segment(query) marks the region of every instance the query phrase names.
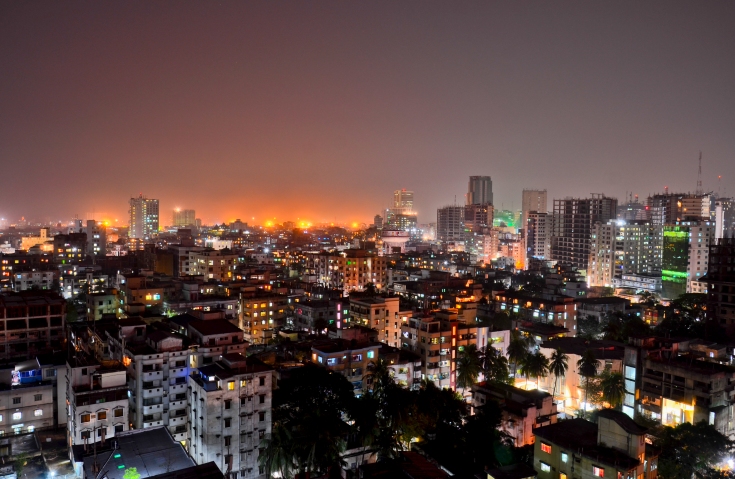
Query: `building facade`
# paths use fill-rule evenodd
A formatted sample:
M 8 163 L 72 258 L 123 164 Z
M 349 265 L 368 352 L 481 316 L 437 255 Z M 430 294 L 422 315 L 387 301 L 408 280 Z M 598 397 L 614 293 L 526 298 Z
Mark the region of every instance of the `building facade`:
M 159 229 L 159 199 L 148 199 L 141 194 L 139 197 L 130 199 L 129 204 L 129 238 L 147 240 L 157 234 Z

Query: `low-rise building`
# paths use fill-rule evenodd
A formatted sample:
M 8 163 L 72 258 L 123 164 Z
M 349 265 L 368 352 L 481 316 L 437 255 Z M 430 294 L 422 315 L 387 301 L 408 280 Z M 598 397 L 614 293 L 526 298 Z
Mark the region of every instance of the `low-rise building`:
M 240 302 L 242 314 L 239 328 L 245 332 L 245 339 L 253 344 L 265 344 L 275 335 L 275 330 L 284 326 L 289 303 L 287 295 L 257 291 L 243 294 Z
M 381 345 L 377 343 L 353 343 L 349 341 L 338 339 L 316 340 L 311 346 L 311 361 L 330 370 L 344 375 L 352 384 L 356 395 L 362 394 L 367 388 L 363 377 L 369 372 L 368 367 L 371 362 L 377 361 Z
M 514 439 L 514 447 L 521 447 L 535 443 L 534 431 L 537 427 L 557 423 L 557 407 L 551 394 L 537 389 L 531 390 L 526 390 L 502 383 L 490 382 L 482 382 L 472 386 L 472 405 L 473 409 L 483 408 L 489 401 L 497 401 L 502 411 L 501 429 Z
M 68 358 L 66 367 L 68 408 L 67 437 L 69 446 L 91 444 L 98 442 L 104 442 L 118 433 L 129 430 L 128 416 L 129 406 L 126 370 L 119 362 L 113 361 L 100 362 L 80 351 L 76 351 L 73 357 Z
M 378 333 L 378 340 L 393 347 L 400 347 L 401 341 L 401 328 L 412 314 L 412 311 L 400 311 L 400 302 L 398 297 L 373 297 L 369 298 L 350 298 L 350 323 L 366 326 L 375 329 Z
M 17 363 L 14 367 L 0 369 L 0 435 L 6 435 L 28 433 L 43 429 L 52 429 L 55 425 L 55 386 L 53 382 L 43 378 L 41 366 L 36 359 Z M 10 451 L 11 456 L 14 451 Z
M 27 292 L 25 293 L 14 293 L 0 294 L 0 359 L 22 361 L 44 353 L 62 349 L 65 340 L 64 331 L 66 312 L 66 301 L 57 294 L 52 292 Z
M 582 419 L 572 419 L 541 427 L 534 431 L 536 436 L 533 465 L 538 473 L 538 479 L 558 479 L 577 478 L 581 479 L 620 478 L 656 479 L 658 457 L 645 440 L 646 429 L 637 424 L 625 414 L 611 409 L 603 409 L 598 414 L 598 424 Z

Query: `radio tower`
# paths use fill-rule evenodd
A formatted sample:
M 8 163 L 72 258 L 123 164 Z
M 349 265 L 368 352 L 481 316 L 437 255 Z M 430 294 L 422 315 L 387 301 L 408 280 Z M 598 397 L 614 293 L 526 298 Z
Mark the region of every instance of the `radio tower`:
M 699 157 L 698 176 L 696 192 L 697 195 L 701 195 L 703 194 L 702 181 L 702 153 L 700 150 Z

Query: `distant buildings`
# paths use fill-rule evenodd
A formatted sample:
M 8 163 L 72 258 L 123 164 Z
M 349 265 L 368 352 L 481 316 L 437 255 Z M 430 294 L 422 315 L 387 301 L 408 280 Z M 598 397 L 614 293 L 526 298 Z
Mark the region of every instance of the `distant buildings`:
M 196 226 L 196 215 L 195 210 L 191 209 L 174 209 L 172 216 L 172 226 L 178 228 Z
M 522 192 L 522 199 L 521 220 L 520 227 L 526 230 L 530 212 L 545 213 L 548 211 L 547 190 L 540 190 L 524 189 Z
M 139 197 L 130 199 L 129 204 L 129 229 L 128 236 L 132 239 L 140 239 L 147 240 L 158 233 L 159 227 L 159 200 L 155 199 L 148 199 L 141 194 Z
M 55 293 L 32 292 L 17 294 L 0 294 L 0 319 L 4 325 L 4 329 L 0 330 L 0 359 L 22 361 L 39 354 L 61 349 L 65 342 L 65 331 L 66 301 Z
M 726 327 L 731 328 L 735 325 L 735 238 L 720 238 L 716 243 L 711 244 L 709 250 L 709 266 L 706 276 L 701 280 L 707 282 L 707 317 Z
M 662 293 L 665 298 L 674 299 L 685 293 L 706 293 L 706 283 L 701 280 L 706 274 L 709 262 L 709 247 L 713 243 L 715 230 L 714 225 L 709 221 L 682 221 L 675 225 L 668 225 L 663 227 L 662 259 Z
M 470 205 L 483 204 L 494 204 L 493 200 L 492 181 L 490 176 L 470 176 L 468 184 L 468 190 L 466 200 L 466 204 Z
M 654 227 L 647 221 L 637 221 L 611 220 L 606 223 L 596 223 L 591 229 L 588 281 L 591 286 L 620 287 L 623 275 L 640 274 L 649 274 L 655 271 Z
M 527 219 L 525 224 L 526 234 L 527 257 L 546 259 L 550 258 L 551 236 L 551 221 L 552 217 L 546 212 L 532 211 L 527 212 Z
M 465 234 L 465 210 L 464 206 L 445 206 L 437 210 L 437 223 L 436 236 L 438 240 L 444 243 L 453 242 L 459 242 L 464 240 Z

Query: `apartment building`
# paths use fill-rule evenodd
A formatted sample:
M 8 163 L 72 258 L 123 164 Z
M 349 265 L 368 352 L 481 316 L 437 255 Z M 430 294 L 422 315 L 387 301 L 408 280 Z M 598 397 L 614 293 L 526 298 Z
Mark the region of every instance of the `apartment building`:
M 345 326 L 349 319 L 349 312 L 344 301 L 338 300 L 305 300 L 300 300 L 300 301 L 294 305 L 293 326 L 298 330 L 314 331 L 316 323 L 321 320 L 325 321 L 327 325 L 334 325 L 338 330 Z
M 412 311 L 400 311 L 400 302 L 398 297 L 382 298 L 383 297 L 361 298 L 351 298 L 349 299 L 350 323 L 369 327 L 378 331 L 378 340 L 393 347 L 400 347 L 401 343 L 401 328 L 412 314 Z
M 191 342 L 189 357 L 189 367 L 193 370 L 212 363 L 220 356 L 230 353 L 244 354 L 249 343 L 245 341 L 243 331 L 226 319 L 209 319 L 205 320 L 193 319 L 186 323 L 185 333 Z
M 521 319 L 533 322 L 553 325 L 569 330 L 568 336 L 576 336 L 577 326 L 577 305 L 574 298 L 560 296 L 553 300 L 531 296 L 526 294 L 508 291 L 495 294 L 496 312 L 507 311 L 517 313 Z
M 625 351 L 625 391 L 623 411 L 631 417 L 637 413 L 668 426 L 674 426 L 686 422 L 694 424 L 700 421 L 706 421 L 727 437 L 735 435 L 735 426 L 732 420 L 735 409 L 735 368 L 712 361 L 707 361 L 698 354 L 690 352 L 688 342 L 667 338 L 648 337 L 632 339 Z
M 526 241 L 527 257 L 533 257 L 543 259 L 548 259 L 550 255 L 551 216 L 545 212 L 530 211 L 527 215 L 527 219 L 525 224 L 526 234 Z
M 709 261 L 709 246 L 714 243 L 715 225 L 709 221 L 683 221 L 673 225 L 668 225 L 663 227 L 662 272 L 662 295 L 669 299 L 676 299 L 679 295 L 687 293 L 706 293 L 706 284 L 703 280 L 707 272 Z
M 352 383 L 355 394 L 360 395 L 367 391 L 367 386 L 363 379 L 368 372 L 368 365 L 379 358 L 380 343 L 361 343 L 348 341 L 340 339 L 327 339 L 314 342 L 311 348 L 311 361 L 330 370 L 342 374 Z
M 707 306 L 706 314 L 708 318 L 716 321 L 723 326 L 730 326 L 735 324 L 735 238 L 719 238 L 716 244 L 710 245 L 709 258 L 709 265 L 706 277 L 702 280 L 707 282 L 708 287 Z
M 54 428 L 55 424 L 55 383 L 42 376 L 42 368 L 36 359 L 19 363 L 14 366 L 0 369 L 0 436 L 15 434 L 30 433 L 38 430 Z M 6 455 L 12 455 L 14 451 L 6 451 Z
M 534 454 L 533 465 L 538 473 L 538 479 L 565 479 L 569 478 L 588 479 L 610 478 L 627 479 L 655 479 L 658 473 L 657 466 L 657 455 L 651 446 L 646 443 L 646 429 L 640 426 L 623 413 L 610 409 L 599 410 L 597 424 L 583 419 L 572 419 L 538 428 L 534 431 L 537 439 L 534 445 Z
M 307 272 L 316 277 L 316 282 L 324 284 L 326 288 L 339 289 L 345 291 L 361 291 L 370 283 L 374 284 L 377 289 L 385 288 L 387 278 L 386 273 L 387 258 L 368 252 L 367 250 L 347 249 L 340 253 L 333 253 L 325 252 L 307 255 Z
M 219 250 L 211 249 L 196 251 L 189 251 L 189 274 L 193 276 L 201 275 L 208 281 L 229 281 L 233 279 L 238 262 L 238 255 L 226 249 Z
M 191 428 L 191 441 L 189 453 L 198 465 L 214 461 L 225 476 L 246 479 L 266 478 L 265 471 L 258 466 L 259 442 L 271 432 L 272 416 L 272 390 L 273 372 L 270 367 L 254 358 L 247 358 L 237 353 L 225 353 L 218 361 L 202 367 L 190 374 L 191 402 L 189 421 Z
M 21 361 L 52 350 L 60 350 L 65 342 L 64 329 L 66 313 L 66 301 L 55 293 L 24 292 L 0 294 L 0 359 Z
M 86 259 L 87 253 L 87 233 L 70 233 L 68 234 L 59 234 L 54 236 L 53 241 L 53 251 L 54 259 L 57 264 L 77 264 Z
M 557 407 L 551 394 L 538 389 L 526 390 L 509 385 L 500 383 L 481 382 L 472 387 L 472 407 L 475 411 L 484 406 L 490 401 L 497 401 L 502 411 L 502 419 L 500 428 L 512 438 L 515 447 L 521 447 L 535 443 L 534 429 L 557 422 Z
M 618 286 L 622 280 L 623 275 L 629 274 L 648 273 L 655 271 L 654 254 L 654 226 L 644 221 L 632 221 L 612 220 L 605 224 L 597 223 L 592 227 L 588 276 L 588 281 L 591 286 L 605 286 L 609 287 Z
M 120 281 L 119 290 L 121 305 L 125 311 L 130 311 L 132 306 L 142 306 L 146 308 L 161 307 L 164 300 L 164 289 L 162 286 L 153 284 L 152 279 L 144 275 L 132 274 L 125 274 Z
M 458 353 L 465 347 L 473 343 L 480 349 L 488 344 L 490 337 L 489 327 L 459 321 L 457 309 L 435 310 L 428 315 L 411 317 L 401 328 L 402 342 L 401 347 L 419 355 L 422 361 L 421 378 L 433 381 L 440 388 L 456 389 L 456 361 Z
M 67 360 L 66 373 L 68 410 L 67 437 L 69 446 L 91 444 L 105 441 L 117 433 L 129 430 L 128 418 L 129 408 L 126 368 L 116 361 L 105 361 L 101 362 L 77 350 L 74 355 Z
M 35 270 L 31 271 L 17 271 L 12 274 L 12 291 L 19 292 L 33 289 L 40 290 L 51 290 L 55 286 L 58 275 L 58 271 L 50 270 Z
M 289 307 L 289 298 L 285 295 L 258 291 L 242 293 L 240 300 L 241 317 L 240 322 L 240 327 L 245 333 L 245 339 L 252 344 L 266 344 L 273 336 L 276 330 L 284 327 Z
M 601 194 L 593 194 L 591 198 L 568 198 L 554 201 L 551 235 L 551 244 L 550 259 L 569 265 L 581 270 L 587 270 L 590 252 L 590 243 L 592 227 L 597 223 L 607 223 L 610 219 L 616 219 L 617 199 L 608 197 Z
M 87 311 L 87 321 L 98 321 L 105 315 L 114 315 L 115 317 L 119 316 L 122 311 L 118 297 L 118 291 L 115 289 L 111 289 L 88 294 L 86 299 Z

